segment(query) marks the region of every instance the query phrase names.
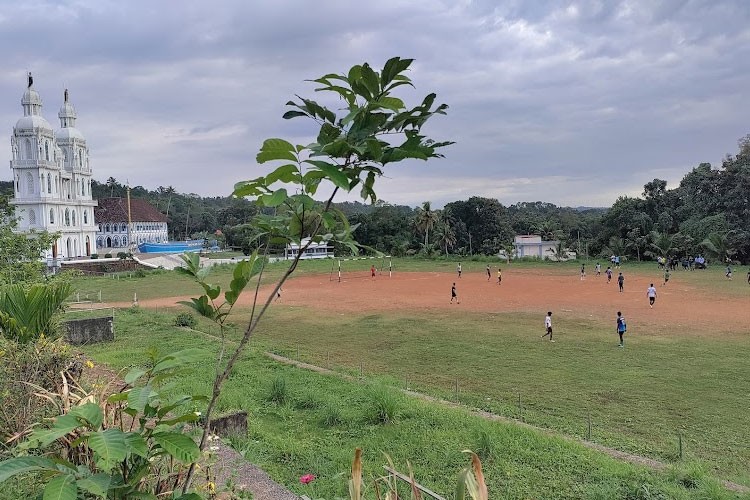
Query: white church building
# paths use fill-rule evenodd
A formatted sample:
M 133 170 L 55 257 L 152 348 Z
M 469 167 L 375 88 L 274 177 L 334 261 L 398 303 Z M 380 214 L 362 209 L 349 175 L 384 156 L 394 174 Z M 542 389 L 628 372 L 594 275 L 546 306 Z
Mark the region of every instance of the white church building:
M 42 115 L 42 101 L 40 95 L 33 87 L 33 79 L 29 73 L 28 87 L 21 100 L 24 115 L 16 122 L 11 140 L 12 154 L 10 164 L 13 174 L 14 196 L 10 203 L 15 206 L 18 221 L 17 232 L 28 233 L 45 231 L 60 233 L 60 237 L 46 253 L 46 259 L 71 258 L 90 255 L 96 252 L 95 242 L 98 228 L 94 218 L 94 209 L 97 205 L 91 194 L 92 174 L 85 137 L 76 127 L 76 111 L 69 101 L 67 88 L 59 111 L 60 127 L 56 132 Z

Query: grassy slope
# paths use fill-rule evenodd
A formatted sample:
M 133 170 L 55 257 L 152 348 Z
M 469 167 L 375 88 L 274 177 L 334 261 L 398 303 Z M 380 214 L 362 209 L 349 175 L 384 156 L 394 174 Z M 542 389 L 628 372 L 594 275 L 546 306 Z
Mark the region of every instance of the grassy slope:
M 267 469 L 273 477 L 300 493 L 313 493 L 317 498 L 344 495 L 345 479 L 354 446 L 365 447 L 366 476 L 380 475 L 384 452 L 389 452 L 399 468 L 404 469 L 407 459 L 411 462 L 418 480 L 430 488 L 447 493 L 451 492 L 456 473 L 467 461 L 459 451 L 468 447 L 482 452 L 492 498 L 733 498 L 700 473 L 678 472 L 659 474 L 619 462 L 569 442 L 507 424 L 485 422 L 462 411 L 447 409 L 408 399 L 391 391 L 384 396 L 379 388 L 348 382 L 276 364 L 252 353 L 242 360 L 228 383 L 220 406 L 222 410 L 245 409 L 250 413 L 250 430 L 247 437 L 235 439 L 235 444 L 248 458 Z M 172 328 L 169 314 L 123 311 L 117 315 L 117 341 L 112 344 L 90 346 L 85 349 L 95 360 L 117 367 L 130 367 L 144 349 L 157 346 L 163 352 L 190 347 L 203 347 L 206 351 L 205 362 L 186 375 L 182 389 L 208 393 L 217 343 L 206 343 L 206 335 Z M 373 423 L 374 403 L 385 399 L 384 406 L 394 406 L 398 415 L 397 422 L 385 425 Z M 286 381 L 287 402 L 281 404 L 268 402 L 269 383 L 280 376 Z M 297 478 L 306 472 L 320 476 L 310 487 L 300 485 Z M 698 488 L 688 489 L 681 486 L 693 477 L 699 478 Z M 324 420 L 338 416 L 336 425 L 327 425 Z

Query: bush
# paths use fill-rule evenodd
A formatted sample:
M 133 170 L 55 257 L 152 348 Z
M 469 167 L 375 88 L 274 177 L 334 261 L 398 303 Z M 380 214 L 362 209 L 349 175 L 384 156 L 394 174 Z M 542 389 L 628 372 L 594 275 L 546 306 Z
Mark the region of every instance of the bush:
M 105 258 L 112 258 L 112 254 L 110 253 L 106 253 L 104 257 Z
M 146 273 L 143 269 L 139 268 L 140 269 L 136 269 L 133 273 L 133 276 L 137 278 L 142 278 L 146 277 Z
M 46 338 L 40 338 L 26 344 L 21 344 L 0 335 L 0 402 L 0 442 L 4 442 L 8 438 L 27 428 L 33 423 L 53 415 L 56 409 L 44 399 L 33 395 L 38 390 L 28 384 L 37 385 L 51 391 L 56 391 L 61 383 L 60 371 L 70 370 L 79 373 L 81 368 L 69 346 L 61 340 L 51 342 Z
M 177 314 L 174 320 L 174 325 L 180 327 L 187 327 L 192 328 L 196 326 L 197 322 L 194 316 L 191 313 L 183 312 L 178 314 Z
M 120 260 L 125 260 L 128 256 L 129 255 L 125 252 L 119 252 L 118 251 L 117 256 Z
M 90 255 L 90 259 L 92 259 L 93 260 L 98 259 L 98 254 L 95 253 Z

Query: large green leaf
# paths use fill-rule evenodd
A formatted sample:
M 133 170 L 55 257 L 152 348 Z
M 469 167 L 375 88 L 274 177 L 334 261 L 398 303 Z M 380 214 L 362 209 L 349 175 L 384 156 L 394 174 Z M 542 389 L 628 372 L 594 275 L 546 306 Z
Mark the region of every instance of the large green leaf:
M 267 207 L 277 207 L 284 203 L 288 197 L 286 189 L 280 188 L 271 194 L 265 195 L 261 195 L 258 201 Z
M 124 440 L 127 451 L 131 453 L 146 458 L 148 455 L 148 446 L 146 441 L 139 433 L 135 432 L 129 432 L 124 434 Z
M 89 446 L 97 455 L 99 459 L 97 462 L 105 469 L 111 468 L 114 464 L 125 459 L 127 455 L 127 449 L 125 435 L 119 428 L 111 428 L 93 433 L 88 436 L 88 442 Z
M 143 412 L 153 392 L 152 385 L 148 384 L 141 387 L 134 387 L 128 391 L 128 407 L 139 412 Z
M 274 138 L 265 140 L 256 158 L 257 163 L 264 163 L 268 161 L 279 160 L 284 160 L 297 161 L 294 146 L 290 143 L 282 139 Z
M 99 473 L 78 480 L 77 483 L 78 488 L 100 497 L 106 497 L 112 479 L 110 475 L 105 473 Z
M 160 432 L 153 435 L 153 439 L 168 453 L 180 462 L 187 463 L 194 462 L 200 455 L 200 451 L 198 446 L 188 435 L 172 432 Z
M 278 181 L 288 183 L 298 181 L 299 177 L 299 171 L 297 165 L 293 164 L 287 164 L 281 166 L 266 176 L 266 181 L 268 185 L 270 185 Z
M 43 496 L 43 500 L 76 500 L 78 489 L 76 485 L 76 480 L 74 475 L 59 475 L 50 481 L 46 485 Z
M 349 189 L 349 179 L 343 171 L 336 165 L 326 162 L 318 160 L 305 160 L 305 162 L 314 166 L 324 173 L 327 178 L 335 185 L 348 191 Z
M 38 444 L 39 446 L 44 447 L 64 436 L 65 436 L 82 425 L 74 414 L 65 414 L 56 418 L 54 423 L 51 428 L 34 430 L 29 437 L 26 443 L 21 445 L 22 448 L 29 448 L 34 447 Z
M 30 472 L 46 470 L 49 471 L 58 471 L 56 463 L 46 458 L 33 456 L 26 456 L 13 458 L 0 462 L 0 484 L 8 479 L 16 475 Z
M 86 403 L 86 404 L 72 408 L 69 413 L 81 418 L 90 424 L 90 427 L 94 430 L 98 429 L 102 425 L 103 417 L 101 409 L 97 404 L 91 403 Z
M 397 75 L 409 68 L 414 59 L 402 59 L 398 57 L 395 57 L 388 60 L 385 64 L 381 73 L 381 85 L 384 90 L 390 82 L 394 80 Z

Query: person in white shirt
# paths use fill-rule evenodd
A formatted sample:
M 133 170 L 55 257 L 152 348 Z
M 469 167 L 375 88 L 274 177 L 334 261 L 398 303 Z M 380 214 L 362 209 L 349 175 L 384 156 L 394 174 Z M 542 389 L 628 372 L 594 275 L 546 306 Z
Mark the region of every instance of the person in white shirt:
M 549 335 L 550 339 L 549 338 L 550 342 L 555 342 L 552 338 L 552 322 L 551 315 L 552 317 L 552 313 L 550 310 L 545 318 L 545 325 L 546 333 L 540 337 L 543 338 Z
M 657 295 L 656 289 L 653 284 L 652 282 L 647 290 L 647 295 L 649 299 L 649 303 L 651 308 L 653 308 Z
M 457 269 L 458 278 L 461 278 L 462 271 L 462 267 L 461 263 L 458 263 L 457 268 Z

